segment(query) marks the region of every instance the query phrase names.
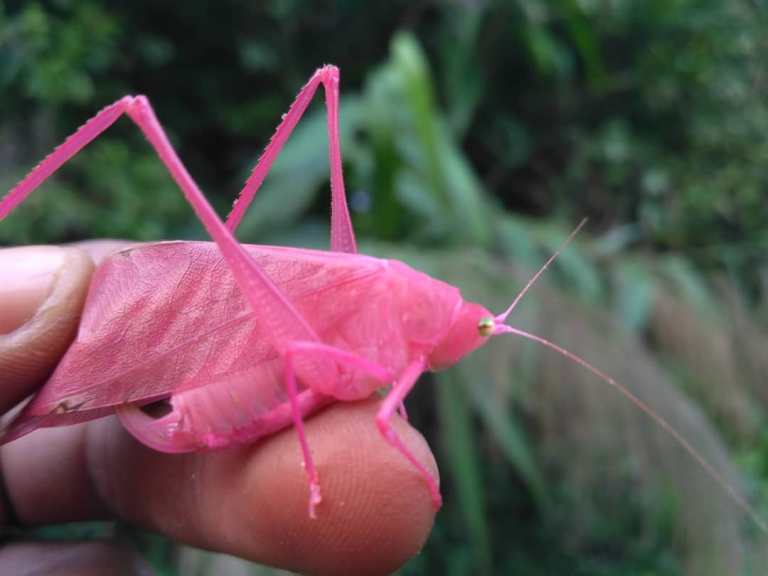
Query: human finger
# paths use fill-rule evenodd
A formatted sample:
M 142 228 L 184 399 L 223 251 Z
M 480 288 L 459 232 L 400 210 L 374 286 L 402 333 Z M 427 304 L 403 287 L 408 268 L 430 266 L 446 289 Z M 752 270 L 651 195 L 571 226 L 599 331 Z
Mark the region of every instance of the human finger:
M 388 574 L 420 550 L 430 531 L 436 513 L 423 478 L 401 454 L 382 439 L 374 419 L 379 402 L 371 400 L 360 403 L 335 405 L 307 420 L 306 433 L 319 472 L 323 495 L 316 520 L 309 518 L 307 481 L 295 432 L 289 428 L 252 446 L 201 453 L 171 455 L 158 453 L 134 441 L 113 418 L 66 429 L 38 431 L 3 448 L 2 455 L 6 486 L 20 522 L 32 524 L 66 520 L 75 514 L 81 520 L 83 509 L 98 517 L 104 510 L 142 526 L 164 533 L 182 542 L 305 573 L 322 574 Z M 436 464 L 423 438 L 406 423 L 396 418 L 394 427 L 416 457 L 437 475 Z M 50 434 L 70 434 L 67 440 L 52 441 Z
M 92 260 L 85 251 L 72 247 L 40 246 L 0 249 L 0 384 L 0 413 L 5 412 L 33 392 L 51 372 L 75 335 L 93 268 Z

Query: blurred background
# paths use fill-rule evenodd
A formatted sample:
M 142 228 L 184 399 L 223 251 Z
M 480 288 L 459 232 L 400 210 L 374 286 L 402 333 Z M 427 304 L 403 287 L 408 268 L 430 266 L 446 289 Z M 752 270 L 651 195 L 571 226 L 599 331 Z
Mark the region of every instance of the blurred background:
M 291 100 L 318 65 L 334 62 L 342 71 L 342 149 L 353 218 L 364 252 L 399 258 L 462 288 L 464 295 L 500 311 L 582 217 L 590 223 L 510 318 L 514 324 L 556 341 L 617 378 L 671 423 L 764 516 L 768 514 L 768 299 L 768 33 L 768 3 L 762 0 L 456 0 L 365 2 L 289 0 L 163 3 L 66 0 L 11 2 L 0 2 L 0 189 L 5 190 L 95 111 L 127 93 L 147 93 L 187 166 L 223 215 Z M 688 454 L 626 399 L 576 365 L 536 345 L 512 337 L 500 338 L 453 369 L 424 379 L 408 402 L 409 413 L 438 453 L 445 503 L 426 548 L 401 574 L 654 575 L 763 574 L 768 561 L 766 537 Z M 203 231 L 134 125 L 123 119 L 0 226 L 1 244 L 63 242 L 98 236 L 138 239 L 204 238 Z M 327 244 L 328 171 L 322 98 L 318 98 L 290 141 L 237 234 L 242 241 L 323 247 Z M 125 526 L 92 525 L 40 532 L 40 537 L 115 537 L 133 539 L 161 574 L 268 574 L 273 572 L 232 559 L 185 549 Z

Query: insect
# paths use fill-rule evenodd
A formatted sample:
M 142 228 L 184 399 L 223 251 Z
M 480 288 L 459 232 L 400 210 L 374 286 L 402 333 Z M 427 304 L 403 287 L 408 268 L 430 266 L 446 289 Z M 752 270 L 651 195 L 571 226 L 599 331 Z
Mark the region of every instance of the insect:
M 400 440 L 390 422 L 424 371 L 447 368 L 498 334 L 514 334 L 537 342 L 574 361 L 620 391 L 673 436 L 752 518 L 756 517 L 747 504 L 674 428 L 608 375 L 554 343 L 506 324 L 506 319 L 561 250 L 556 251 L 501 314 L 494 315 L 483 306 L 463 299 L 458 289 L 393 260 L 385 260 L 359 255 L 345 197 L 339 136 L 339 70 L 331 65 L 318 69 L 297 96 L 253 170 L 225 223 L 218 217 L 177 156 L 145 96 L 127 96 L 101 110 L 48 156 L 0 201 L 0 221 L 61 166 L 125 114 L 136 123 L 174 179 L 214 242 L 163 242 L 131 248 L 111 256 L 94 274 L 77 337 L 50 378 L 5 430 L 0 440 L 7 443 L 40 427 L 60 426 L 97 418 L 116 411 L 123 424 L 138 440 L 162 452 L 186 452 L 251 442 L 294 424 L 309 482 L 309 515 L 315 517 L 322 498 L 318 473 L 304 432 L 303 419 L 329 403 L 363 399 L 389 385 L 375 421 L 385 440 L 403 454 L 422 475 L 436 506 L 442 503 L 437 481 Z M 289 136 L 321 84 L 325 92 L 332 201 L 330 251 L 240 245 L 233 233 Z M 563 246 L 579 231 L 583 221 Z

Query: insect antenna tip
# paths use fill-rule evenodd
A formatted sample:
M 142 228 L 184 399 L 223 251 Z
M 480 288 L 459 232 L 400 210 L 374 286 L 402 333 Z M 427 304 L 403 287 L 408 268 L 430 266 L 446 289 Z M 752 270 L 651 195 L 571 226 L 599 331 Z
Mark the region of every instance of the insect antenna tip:
M 503 323 L 515 308 L 524 295 L 525 295 L 545 271 L 557 258 L 561 253 L 573 240 L 587 222 L 587 218 L 583 218 L 578 225 L 539 269 L 528 281 L 520 292 L 519 292 L 510 305 L 503 313 L 495 317 L 496 323 Z

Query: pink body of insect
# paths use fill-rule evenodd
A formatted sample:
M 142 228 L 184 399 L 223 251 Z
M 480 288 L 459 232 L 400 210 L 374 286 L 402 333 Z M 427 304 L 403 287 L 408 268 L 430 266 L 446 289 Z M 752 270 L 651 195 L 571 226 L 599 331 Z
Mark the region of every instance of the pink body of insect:
M 132 432 L 145 443 L 163 452 L 182 452 L 252 441 L 291 424 L 290 402 L 284 381 L 284 361 L 270 340 L 268 328 L 253 314 L 215 244 L 203 242 L 163 242 L 125 250 L 110 257 L 96 272 L 77 338 L 48 382 L 28 406 L 7 440 L 34 426 L 59 425 L 69 418 L 78 420 L 102 409 L 120 408 L 120 416 Z M 325 346 L 358 354 L 358 362 L 340 366 L 332 377 L 306 371 L 296 363 L 298 400 L 302 416 L 333 400 L 365 399 L 422 357 L 428 366 L 445 365 L 469 350 L 454 348 L 479 345 L 483 337 L 466 338 L 466 321 L 476 324 L 488 311 L 462 300 L 458 290 L 397 262 L 358 255 L 265 246 L 246 246 L 247 251 L 307 321 Z M 130 406 L 171 395 L 163 415 L 151 415 Z
M 401 451 L 424 475 L 436 505 L 441 501 L 436 479 L 408 452 L 389 423 L 424 369 L 451 365 L 491 336 L 493 316 L 481 306 L 463 301 L 458 289 L 416 271 L 399 262 L 358 255 L 345 199 L 338 132 L 338 70 L 331 65 L 318 70 L 299 94 L 260 159 L 225 224 L 221 222 L 176 155 L 146 98 L 127 96 L 101 111 L 71 136 L 0 201 L 1 220 L 64 163 L 125 113 L 140 127 L 216 243 L 168 242 L 135 247 L 114 255 L 100 267 L 92 281 L 77 338 L 48 381 L 3 433 L 2 442 L 11 441 L 40 427 L 66 425 L 117 412 L 127 428 L 141 441 L 160 451 L 178 452 L 221 447 L 255 440 L 294 423 L 297 429 L 310 484 L 310 515 L 321 500 L 318 476 L 303 431 L 303 417 L 333 401 L 363 399 L 385 385 L 392 387 L 376 418 L 384 438 Z M 326 91 L 332 195 L 331 252 L 240 245 L 232 234 L 281 149 L 321 83 Z
M 0 221 L 56 170 L 125 113 L 139 126 L 215 242 L 164 242 L 131 248 L 113 255 L 95 272 L 77 336 L 52 376 L 4 432 L 0 441 L 9 442 L 40 427 L 65 425 L 100 417 L 116 411 L 127 429 L 142 442 L 162 452 L 185 452 L 253 441 L 292 424 L 296 427 L 310 486 L 309 514 L 314 517 L 321 498 L 319 479 L 303 429 L 303 418 L 329 403 L 366 398 L 379 388 L 392 386 L 375 417 L 382 435 L 421 472 L 438 507 L 442 500 L 436 480 L 399 439 L 390 422 L 423 371 L 452 365 L 496 334 L 513 333 L 538 342 L 576 362 L 616 388 L 661 425 L 733 496 L 732 489 L 675 430 L 623 387 L 591 365 L 553 343 L 505 324 L 506 318 L 554 257 L 530 280 L 505 312 L 496 317 L 483 307 L 463 300 L 459 290 L 396 261 L 358 255 L 345 199 L 338 130 L 338 69 L 327 65 L 316 72 L 297 96 L 245 185 L 225 224 L 219 219 L 176 155 L 145 96 L 127 96 L 102 110 L 63 143 L 0 201 Z M 321 83 L 326 92 L 332 200 L 331 252 L 241 245 L 232 234 L 284 144 Z M 744 501 L 735 495 L 736 502 L 755 517 Z

